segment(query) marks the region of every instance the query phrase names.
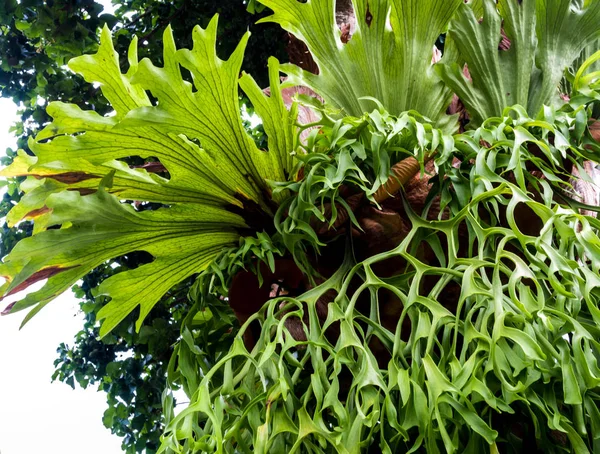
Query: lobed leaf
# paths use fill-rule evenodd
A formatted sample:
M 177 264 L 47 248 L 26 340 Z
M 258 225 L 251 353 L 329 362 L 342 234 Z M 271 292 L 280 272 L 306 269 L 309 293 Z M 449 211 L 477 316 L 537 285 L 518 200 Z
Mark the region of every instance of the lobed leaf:
M 7 280 L 2 292 L 5 296 L 43 279 L 48 279 L 42 289 L 28 295 L 6 310 L 12 312 L 35 306 L 25 321 L 92 269 L 111 258 L 141 250 L 153 255 L 153 262 L 110 278 L 101 285 L 100 292 L 113 298 L 98 314 L 104 321 L 100 334 L 105 335 L 139 305 L 138 329 L 150 309 L 174 285 L 203 270 L 222 250 L 235 244 L 248 226 L 246 205 L 257 207 L 267 219 L 286 192 L 280 192 L 272 198 L 269 181 L 286 179 L 293 167 L 291 153 L 294 146 L 294 114 L 286 110 L 281 96 L 277 60 L 271 60 L 271 98 L 264 98 L 257 111 L 269 126 L 269 150 L 259 150 L 242 126 L 238 101 L 238 78 L 247 34 L 228 61 L 219 60 L 215 51 L 217 20 L 216 16 L 205 30 L 198 27 L 194 30 L 194 46 L 191 51 L 176 49 L 170 28 L 164 34 L 164 67 L 158 68 L 146 59 L 138 63 L 135 39 L 130 46 L 128 73 L 121 73 L 108 28 L 103 29 L 98 54 L 74 58 L 69 65 L 90 82 L 100 82 L 104 94 L 115 108 L 115 115 L 104 117 L 76 106 L 55 102 L 47 108 L 54 119 L 29 145 L 36 156 L 19 155 L 11 165 L 2 171 L 2 176 L 28 176 L 23 201 L 10 212 L 8 219 L 13 225 L 23 219 L 36 219 L 35 235 L 19 244 L 0 266 L 1 273 Z M 164 177 L 127 165 L 122 159 L 135 157 L 159 159 L 158 168 L 166 173 Z M 123 200 L 159 203 L 163 207 L 153 211 L 139 212 Z M 245 76 L 244 87 L 258 103 L 257 87 Z M 181 67 L 190 70 L 194 81 L 194 88 L 182 78 Z M 157 100 L 156 106 L 149 101 L 148 89 Z
M 578 6 L 572 5 L 571 0 L 501 0 L 497 3 L 492 0 L 483 0 L 483 19 L 474 8 L 462 4 L 451 22 L 448 33 L 448 40 L 451 46 L 455 46 L 467 66 L 469 78 L 463 72 L 463 67 L 457 62 L 446 62 L 436 66 L 442 79 L 460 98 L 470 115 L 474 125 L 478 126 L 486 119 L 503 115 L 505 108 L 517 104 L 524 106 L 531 117 L 536 117 L 544 105 L 553 102 L 564 72 L 587 45 L 597 40 L 600 35 L 600 3 L 590 1 Z M 507 37 L 506 42 L 501 46 L 502 32 Z
M 427 117 L 437 120 L 445 111 L 451 95 L 435 74 L 432 63 L 432 50 L 440 34 L 444 32 L 452 16 L 462 2 L 458 0 L 353 0 L 352 4 L 356 18 L 356 29 L 347 43 L 342 43 L 340 31 L 335 21 L 335 0 L 300 2 L 296 0 L 260 0 L 264 5 L 273 10 L 273 15 L 260 21 L 276 22 L 305 43 L 319 68 L 319 74 L 315 75 L 292 65 L 286 65 L 281 68 L 289 77 L 289 84 L 308 86 L 333 106 L 341 109 L 345 115 L 359 116 L 373 108 L 372 101 L 368 97 L 376 98 L 388 112 L 397 115 L 408 110 L 415 110 Z

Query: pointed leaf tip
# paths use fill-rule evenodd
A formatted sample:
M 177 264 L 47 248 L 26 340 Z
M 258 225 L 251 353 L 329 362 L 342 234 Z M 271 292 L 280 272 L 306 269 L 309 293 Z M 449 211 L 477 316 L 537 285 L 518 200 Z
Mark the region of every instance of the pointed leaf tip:
M 99 187 L 99 191 L 103 191 L 113 186 L 114 176 L 116 172 L 115 170 L 112 170 L 103 177 L 100 183 Z
M 13 302 L 6 306 L 6 307 L 1 313 L 0 311 L 0 315 L 5 316 L 10 314 L 12 309 L 16 303 L 17 302 Z

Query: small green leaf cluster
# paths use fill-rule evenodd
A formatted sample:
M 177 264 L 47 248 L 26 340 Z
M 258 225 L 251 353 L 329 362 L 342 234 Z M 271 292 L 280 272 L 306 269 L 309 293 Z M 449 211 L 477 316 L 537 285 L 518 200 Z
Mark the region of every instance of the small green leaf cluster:
M 337 120 L 321 106 L 322 119 L 316 124 L 307 125 L 302 128 L 313 128 L 306 140 L 303 150 L 297 157 L 302 178 L 298 181 L 274 182 L 275 193 L 286 190 L 295 195 L 281 204 L 273 222 L 283 243 L 306 273 L 310 273 L 310 265 L 305 255 L 308 250 L 319 251 L 319 247 L 325 245 L 315 230 L 331 231 L 345 224 L 348 218 L 357 229 L 361 228 L 347 199 L 352 196 L 356 200 L 365 200 L 379 206 L 375 195 L 389 179 L 392 165 L 410 157 L 416 158 L 420 163 L 420 168 L 423 173 L 425 161 L 436 154 L 438 164 L 446 162 L 451 154 L 454 140 L 447 131 L 454 129 L 452 124 L 445 131 L 435 127 L 434 123 L 413 111 L 395 117 L 386 112 L 378 101 L 378 109 L 357 118 L 347 116 Z

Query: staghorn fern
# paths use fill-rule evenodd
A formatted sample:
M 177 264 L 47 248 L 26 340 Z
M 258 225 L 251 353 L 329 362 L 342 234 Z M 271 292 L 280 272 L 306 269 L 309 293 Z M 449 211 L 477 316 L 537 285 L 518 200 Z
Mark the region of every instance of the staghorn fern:
M 205 29 L 195 28 L 193 50 L 177 49 L 168 29 L 165 35 L 165 66 L 160 69 L 147 60 L 137 63 L 136 42 L 131 43 L 129 72 L 121 74 L 108 30 L 104 30 L 98 54 L 73 60 L 70 66 L 90 81 L 99 81 L 116 114 L 110 118 L 57 102 L 48 107 L 54 120 L 30 143 L 36 157 L 23 154 L 2 175 L 28 177 L 22 202 L 9 214 L 9 222 L 35 218 L 35 236 L 20 243 L 1 265 L 5 296 L 44 278 L 46 285 L 9 308 L 8 313 L 34 306 L 26 321 L 88 271 L 109 258 L 140 249 L 153 254 L 153 262 L 107 279 L 99 290 L 113 298 L 101 311 L 103 336 L 139 305 L 138 330 L 149 310 L 173 284 L 201 272 L 189 295 L 197 302 L 185 322 L 168 371 L 174 386 L 183 386 L 192 403 L 175 417 L 170 392 L 163 397 L 168 425 L 160 452 L 521 452 L 535 447 L 546 452 L 597 452 L 600 448 L 599 379 L 600 222 L 578 210 L 592 208 L 577 200 L 570 185 L 571 166 L 585 176 L 584 161 L 600 162 L 600 148 L 590 129 L 590 113 L 600 99 L 597 73 L 575 75 L 572 101 L 557 108 L 546 107 L 565 69 L 597 35 L 598 1 L 515 0 L 471 2 L 429 0 L 353 1 L 359 27 L 345 45 L 334 23 L 334 1 L 263 0 L 275 13 L 272 19 L 305 40 L 321 71 L 315 76 L 288 65 L 282 68 L 293 82 L 313 88 L 326 104 L 303 100 L 323 116 L 316 124 L 295 126 L 297 104 L 285 110 L 277 60 L 270 60 L 270 97 L 247 75 L 238 78 L 246 36 L 227 62 L 215 56 L 216 19 Z M 312 282 L 307 291 L 272 299 L 237 330 L 226 297 L 235 276 L 245 271 L 276 276 L 279 259 L 291 255 Z M 363 225 L 355 209 L 375 210 L 392 204 L 409 228 L 395 248 L 364 258 L 353 247 Z M 390 193 L 395 182 L 409 188 L 408 175 L 391 171 L 415 166 L 423 183 L 434 161 L 433 186 L 422 213 L 411 209 L 410 194 Z M 237 88 L 244 89 L 264 123 L 269 149 L 260 151 L 243 129 L 237 108 Z M 478 129 L 456 135 L 454 120 L 444 115 L 452 90 L 460 95 Z M 535 11 L 539 48 L 529 47 L 524 64 L 514 55 L 522 43 L 510 33 L 528 30 L 522 42 L 532 44 L 534 32 L 506 19 L 507 10 L 529 20 Z M 516 90 L 524 106 L 509 107 L 497 61 L 516 59 Z M 119 158 L 156 156 L 171 178 L 128 167 Z M 450 30 L 444 62 L 435 72 L 430 49 L 448 25 Z M 568 38 L 541 26 L 554 16 L 566 23 L 593 23 L 591 27 L 576 27 Z M 314 265 L 318 257 L 340 252 L 339 245 L 347 245 L 333 273 L 321 273 Z M 514 51 L 494 59 L 503 16 Z M 123 200 L 161 202 L 158 211 L 139 213 Z M 258 323 L 261 333 L 253 347 L 242 336 Z M 457 74 L 465 60 L 472 68 L 473 83 Z M 352 206 L 342 192 L 349 190 L 361 200 Z M 181 67 L 192 73 L 193 86 L 181 78 Z M 301 325 L 302 336 L 289 332 L 292 325 Z M 304 143 L 301 130 L 315 128 Z M 470 54 L 475 42 L 485 50 Z M 456 292 L 455 305 L 444 303 Z M 325 318 L 318 307 L 328 302 Z M 146 89 L 159 101 L 153 106 Z
M 247 206 L 258 206 L 268 216 L 283 194 L 271 197 L 267 180 L 284 180 L 292 169 L 292 158 L 289 153 L 294 141 L 291 126 L 295 116 L 287 111 L 280 96 L 277 60 L 271 60 L 272 95 L 268 99 L 248 75 L 239 82 L 252 100 L 269 136 L 269 151 L 259 150 L 243 128 L 238 110 L 238 78 L 246 37 L 228 61 L 220 61 L 215 52 L 217 21 L 215 17 L 206 30 L 195 28 L 193 51 L 176 49 L 170 29 L 165 32 L 164 68 L 157 68 L 147 59 L 137 64 L 136 40 L 131 43 L 128 74 L 121 74 L 108 29 L 103 29 L 101 45 L 97 54 L 73 59 L 69 65 L 89 80 L 101 83 L 105 95 L 115 108 L 115 116 L 107 117 L 58 102 L 51 103 L 47 110 L 54 119 L 29 145 L 36 157 L 21 153 L 12 165 L 1 171 L 4 176 L 27 176 L 26 193 L 18 207 L 7 217 L 12 224 L 24 218 L 36 218 L 36 235 L 21 242 L 0 266 L 0 274 L 7 278 L 2 294 L 9 295 L 39 280 L 48 279 L 43 287 L 10 307 L 12 312 L 35 306 L 26 320 L 92 269 L 110 258 L 142 249 L 155 257 L 154 262 L 106 280 L 98 290 L 114 299 L 97 315 L 104 320 L 101 330 L 102 337 L 139 305 L 141 309 L 138 329 L 149 310 L 172 286 L 205 268 L 222 248 L 235 244 L 248 223 L 244 218 Z M 171 176 L 167 179 L 140 169 L 131 168 L 117 159 L 136 155 L 143 157 L 156 156 Z M 151 212 L 139 213 L 118 199 L 159 202 L 166 206 Z M 181 67 L 188 68 L 193 76 L 196 90 L 181 78 Z M 151 106 L 146 88 L 158 99 L 158 105 Z M 46 228 L 62 226 L 59 230 Z
M 546 110 L 546 119 L 531 120 L 523 109 L 508 109 L 502 118 L 491 118 L 473 132 L 452 136 L 430 129 L 408 154 L 431 149 L 432 138 L 437 134 L 452 146 L 438 158 L 440 196 L 451 214 L 448 219 L 427 221 L 406 208 L 413 229 L 397 248 L 356 263 L 350 251 L 334 276 L 302 295 L 274 299 L 242 327 L 242 332 L 258 319 L 263 333 L 252 351 L 247 350 L 238 336 L 228 354 L 211 358 L 213 366 L 192 377 L 198 386 L 190 405 L 169 423 L 163 448 L 205 452 L 364 452 L 378 446 L 382 452 L 522 452 L 533 436 L 542 452 L 596 452 L 600 447 L 596 438 L 600 422 L 599 314 L 600 222 L 557 200 L 553 194 L 567 192 L 556 157 L 564 156 L 580 167 L 585 159 L 599 160 L 600 145 L 594 143 L 587 129 L 587 105 L 572 110 L 569 105 L 560 111 Z M 317 145 L 304 157 L 306 179 L 285 186 L 297 193 L 290 198 L 288 219 L 307 222 L 312 210 L 323 207 L 322 195 L 335 193 L 335 185 L 355 180 L 354 173 L 337 182 L 338 157 L 352 150 L 355 130 L 325 127 L 315 137 L 337 143 L 325 153 Z M 385 150 L 391 157 L 419 120 L 407 114 L 397 118 L 377 110 L 361 119 L 343 120 L 367 133 L 388 133 Z M 198 310 L 209 310 L 220 302 L 210 292 L 216 275 L 227 274 L 227 259 L 204 272 L 197 285 Z M 202 346 L 182 342 L 178 359 L 182 374 L 208 359 Z M 385 291 L 394 293 L 401 303 L 395 328 L 386 328 Z M 376 265 L 399 256 L 406 266 L 392 277 L 378 277 Z M 414 253 L 425 242 L 437 253 L 438 267 L 421 262 Z M 307 340 L 295 340 L 288 332 L 286 321 L 296 317 L 303 322 Z M 455 292 L 461 288 L 457 308 L 442 306 L 443 292 Z M 370 172 L 359 154 L 350 152 L 352 165 L 344 166 Z M 317 306 L 324 296 L 330 304 L 326 321 L 319 319 Z M 365 293 L 371 309 L 357 311 L 356 304 Z M 527 144 L 543 148 L 549 158 L 542 161 Z M 528 170 L 533 163 L 546 177 L 542 179 Z M 388 362 L 378 365 L 383 353 L 375 345 L 383 345 Z M 363 148 L 367 159 L 383 151 Z M 424 294 L 423 280 L 436 280 Z M 338 324 L 339 337 L 332 338 L 330 330 Z M 303 234 L 301 242 L 310 243 L 313 236 Z M 453 157 L 463 163 L 452 167 Z M 524 226 L 523 208 L 529 212 Z M 538 234 L 530 233 L 537 223 Z

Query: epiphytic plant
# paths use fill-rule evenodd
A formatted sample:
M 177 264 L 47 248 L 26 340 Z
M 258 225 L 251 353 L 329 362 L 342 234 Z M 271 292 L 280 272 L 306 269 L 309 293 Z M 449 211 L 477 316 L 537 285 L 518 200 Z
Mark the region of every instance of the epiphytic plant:
M 29 317 L 107 258 L 141 250 L 152 254 L 154 261 L 105 280 L 99 290 L 113 298 L 101 311 L 103 335 L 140 305 L 139 327 L 157 300 L 175 283 L 200 273 L 189 295 L 195 303 L 186 320 L 169 369 L 173 386 L 183 386 L 192 403 L 175 417 L 172 396 L 165 392 L 165 416 L 168 422 L 161 452 L 524 452 L 594 452 L 600 449 L 599 370 L 600 224 L 591 213 L 589 167 L 600 160 L 597 124 L 591 115 L 600 100 L 600 74 L 592 69 L 598 53 L 567 77 L 572 88 L 569 98 L 554 96 L 568 66 L 600 36 L 599 1 L 513 0 L 473 2 L 426 0 L 354 0 L 355 27 L 346 35 L 336 26 L 334 1 L 261 0 L 275 12 L 271 18 L 306 43 L 318 68 L 318 75 L 270 60 L 271 89 L 267 95 L 245 74 L 238 78 L 246 37 L 226 62 L 215 54 L 216 19 L 205 29 L 195 28 L 193 50 L 177 50 L 168 30 L 164 37 L 164 68 L 136 58 L 136 42 L 131 43 L 129 72 L 122 74 L 107 29 L 98 54 L 72 60 L 71 68 L 101 85 L 116 114 L 106 117 L 56 102 L 48 107 L 54 119 L 30 145 L 36 156 L 21 155 L 3 174 L 29 177 L 21 186 L 26 193 L 8 220 L 36 219 L 35 235 L 22 241 L 1 265 L 5 296 L 46 278 L 45 286 L 10 307 L 11 312 L 35 306 Z M 248 95 L 268 137 L 268 150 L 258 149 L 242 127 L 237 102 L 238 87 Z M 454 92 L 464 105 L 471 121 L 469 130 L 460 132 L 456 118 L 445 113 Z M 131 156 L 153 157 L 159 174 L 126 165 L 120 159 Z M 315 97 L 298 96 L 289 110 L 286 106 L 289 85 L 310 87 Z M 432 61 L 432 47 L 446 31 L 442 63 Z M 298 109 L 310 109 L 316 121 L 305 125 L 296 122 Z M 153 211 L 137 212 L 135 201 L 162 203 Z M 189 72 L 191 83 L 182 78 L 182 67 Z M 289 76 L 282 86 L 279 69 Z

